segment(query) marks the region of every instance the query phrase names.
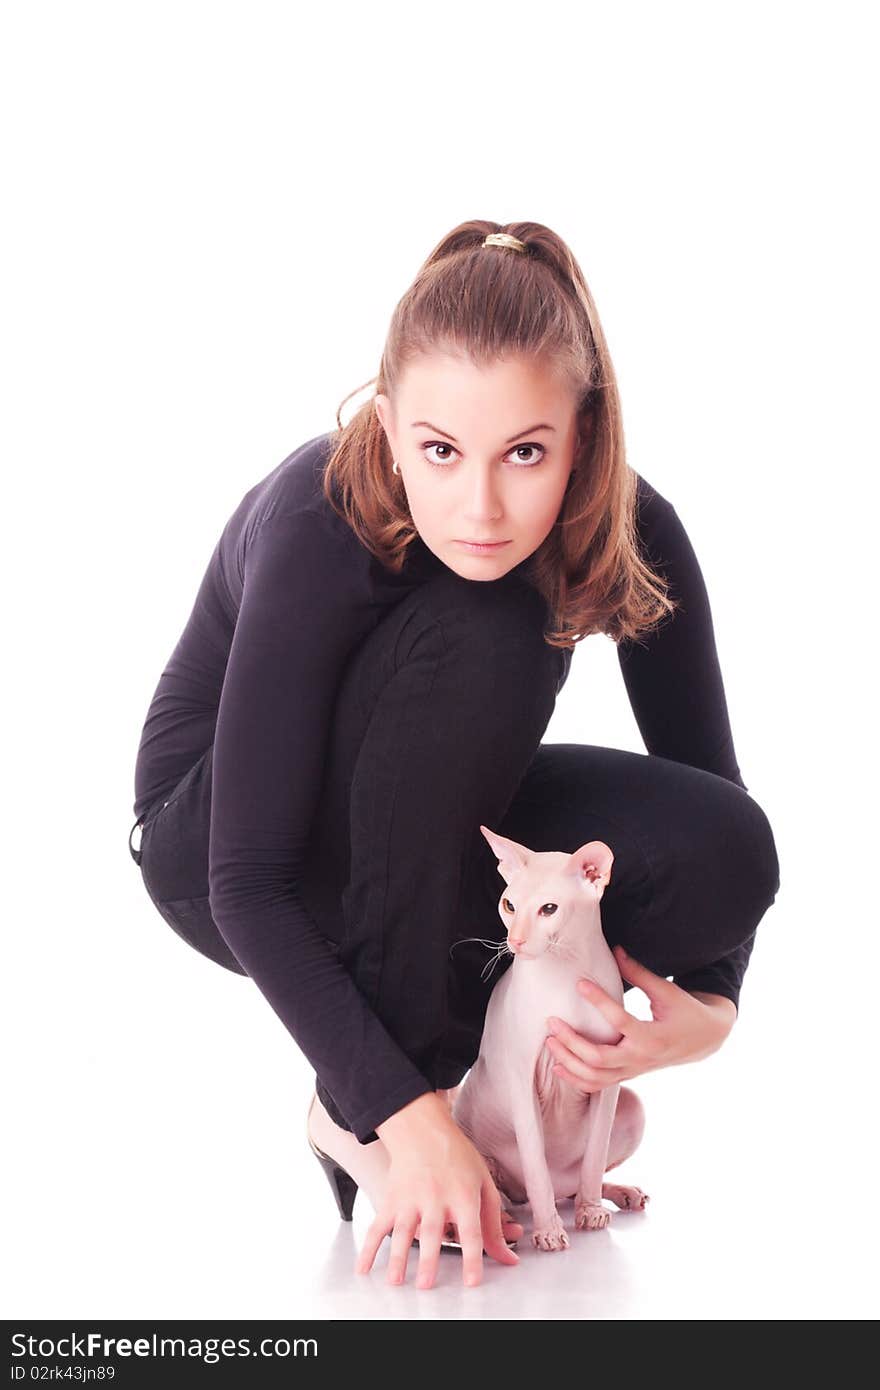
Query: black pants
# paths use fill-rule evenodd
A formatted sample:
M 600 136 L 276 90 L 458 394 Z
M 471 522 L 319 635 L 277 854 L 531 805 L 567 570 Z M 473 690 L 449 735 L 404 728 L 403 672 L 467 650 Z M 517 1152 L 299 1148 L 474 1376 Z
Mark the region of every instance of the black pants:
M 483 979 L 490 948 L 465 938 L 505 939 L 497 903 L 505 885 L 479 823 L 535 850 L 572 851 L 592 839 L 605 840 L 615 855 L 611 882 L 602 899 L 604 936 L 662 976 L 683 976 L 709 965 L 746 943 L 779 889 L 779 868 L 772 831 L 764 812 L 745 790 L 715 774 L 655 756 L 585 744 L 540 742 L 553 708 L 561 671 L 561 653 L 543 642 L 544 601 L 515 574 L 490 584 L 464 581 L 450 572 L 433 577 L 390 610 L 352 656 L 337 696 L 322 796 L 315 815 L 303 894 L 308 909 L 393 1037 L 436 1087 L 455 1086 L 477 1057 L 489 994 L 513 958 L 504 959 Z M 244 972 L 212 920 L 208 898 L 208 843 L 213 749 L 209 749 L 173 790 L 145 813 L 140 850 L 131 849 L 152 900 L 165 921 L 196 950 L 233 971 Z M 338 1125 L 351 1128 L 318 1076 L 318 1095 Z M 437 1046 L 437 1019 L 444 1019 L 442 1046 Z

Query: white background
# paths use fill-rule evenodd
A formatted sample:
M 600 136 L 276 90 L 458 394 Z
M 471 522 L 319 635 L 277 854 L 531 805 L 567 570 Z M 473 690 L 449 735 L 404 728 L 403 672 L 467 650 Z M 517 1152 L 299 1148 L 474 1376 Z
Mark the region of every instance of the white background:
M 151 1 L 147 4 L 6 4 L 0 37 L 4 191 L 2 348 L 5 595 L 5 847 L 6 1317 L 839 1319 L 876 1317 L 876 755 L 876 571 L 865 550 L 875 540 L 877 492 L 876 60 L 866 4 L 488 5 L 313 7 Z M 458 1257 L 443 1256 L 436 1289 L 385 1286 L 387 1243 L 367 1280 L 350 1272 L 371 1213 L 361 1200 L 344 1226 L 304 1138 L 312 1071 L 255 987 L 190 951 L 155 913 L 128 852 L 135 752 L 147 706 L 223 524 L 244 493 L 302 441 L 333 427 L 338 403 L 375 374 L 391 310 L 431 247 L 460 220 L 541 220 L 567 239 L 591 284 L 620 381 L 629 461 L 678 509 L 707 578 L 740 769 L 774 826 L 783 882 L 760 928 L 732 1036 L 712 1059 L 637 1079 L 648 1117 L 644 1143 L 620 1173 L 652 1194 L 647 1213 L 615 1216 L 606 1234 L 573 1233 L 571 1250 L 550 1256 L 521 1241 L 519 1269 L 484 1261 L 484 1284 L 465 1291 Z M 643 750 L 609 639 L 581 645 L 546 737 Z M 646 996 L 631 992 L 626 1007 L 648 1017 Z

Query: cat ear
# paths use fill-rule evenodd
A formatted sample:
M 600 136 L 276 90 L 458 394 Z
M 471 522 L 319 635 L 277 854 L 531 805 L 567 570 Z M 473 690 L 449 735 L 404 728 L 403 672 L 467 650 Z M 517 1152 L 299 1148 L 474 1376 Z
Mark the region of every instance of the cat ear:
M 564 872 L 596 885 L 600 896 L 610 881 L 614 855 L 608 846 L 600 840 L 595 840 L 585 844 L 572 854 Z
M 480 829 L 495 854 L 498 861 L 498 870 L 508 884 L 511 878 L 516 871 L 527 866 L 531 853 L 527 848 L 516 843 L 491 831 L 485 825 L 480 825 Z

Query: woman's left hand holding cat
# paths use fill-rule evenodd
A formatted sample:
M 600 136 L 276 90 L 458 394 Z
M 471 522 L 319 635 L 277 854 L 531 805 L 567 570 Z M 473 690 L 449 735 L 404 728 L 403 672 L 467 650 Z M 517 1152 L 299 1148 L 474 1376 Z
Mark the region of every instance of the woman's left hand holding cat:
M 632 1015 L 595 983 L 581 980 L 578 984 L 580 995 L 594 1005 L 622 1035 L 616 1044 L 595 1044 L 562 1020 L 556 1019 L 547 1046 L 557 1063 L 552 1072 L 584 1094 L 594 1092 L 653 1070 L 702 1059 L 718 1049 L 731 1030 L 736 1014 L 724 1009 L 713 1007 L 626 955 L 621 946 L 615 946 L 614 953 L 622 978 L 642 989 L 651 1002 L 653 1021 L 641 1020 Z

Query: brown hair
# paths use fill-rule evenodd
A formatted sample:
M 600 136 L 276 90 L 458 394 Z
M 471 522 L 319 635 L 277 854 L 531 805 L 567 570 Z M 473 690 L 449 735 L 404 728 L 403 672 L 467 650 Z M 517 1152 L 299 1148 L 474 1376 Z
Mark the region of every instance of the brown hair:
M 376 392 L 391 397 L 407 363 L 414 357 L 440 350 L 465 353 L 477 366 L 513 356 L 548 361 L 577 401 L 579 438 L 570 482 L 554 527 L 526 564 L 529 581 L 545 596 L 552 619 L 544 639 L 553 647 L 569 648 L 595 631 L 615 639 L 636 638 L 676 608 L 665 583 L 640 556 L 635 516 L 637 477 L 626 461 L 621 409 L 614 370 L 592 297 L 575 258 L 562 239 L 544 225 L 530 221 L 500 225 L 474 219 L 459 225 L 437 244 L 393 312 L 376 382 Z M 358 387 L 340 402 L 332 452 L 326 464 L 323 485 L 326 498 L 374 555 L 395 574 L 403 567 L 407 549 L 418 534 L 410 514 L 401 477 L 392 472 L 388 440 L 371 400 L 363 404 L 344 428 L 339 415 L 343 404 L 364 387 Z M 488 234 L 502 231 L 523 241 L 527 250 L 481 245 Z

